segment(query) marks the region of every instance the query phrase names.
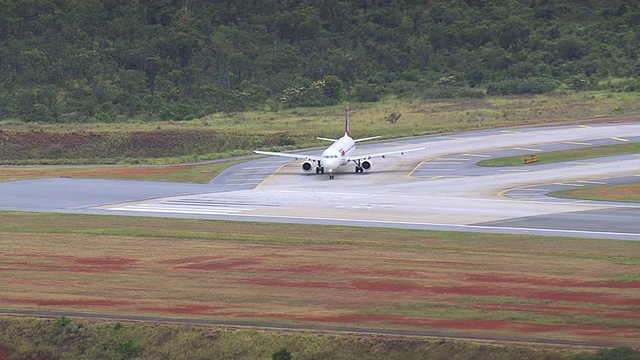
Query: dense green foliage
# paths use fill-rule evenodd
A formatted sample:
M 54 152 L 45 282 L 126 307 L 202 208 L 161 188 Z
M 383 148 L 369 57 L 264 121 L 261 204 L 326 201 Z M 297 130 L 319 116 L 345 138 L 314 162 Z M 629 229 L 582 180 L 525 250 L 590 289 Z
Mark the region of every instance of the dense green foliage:
M 63 122 L 70 121 L 113 121 L 124 118 L 188 119 L 219 111 L 231 112 L 259 108 L 275 109 L 285 106 L 327 105 L 345 100 L 375 101 L 385 94 L 440 97 L 461 96 L 482 96 L 484 87 L 494 94 L 547 92 L 561 86 L 570 89 L 610 87 L 631 91 L 639 90 L 640 2 L 624 0 L 517 0 L 501 1 L 479 0 L 390 1 L 304 0 L 217 0 L 0 0 L 0 118 L 17 118 L 27 121 Z

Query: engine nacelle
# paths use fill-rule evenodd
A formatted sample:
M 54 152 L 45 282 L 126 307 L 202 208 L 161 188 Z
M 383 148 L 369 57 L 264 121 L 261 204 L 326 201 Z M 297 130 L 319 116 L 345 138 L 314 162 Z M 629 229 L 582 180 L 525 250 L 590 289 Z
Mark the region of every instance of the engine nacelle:
M 307 161 L 305 161 L 302 165 L 302 170 L 305 172 L 311 172 L 313 169 L 313 164 L 311 162 Z
M 367 160 L 365 160 L 361 162 L 361 167 L 363 171 L 367 171 L 371 170 L 372 166 L 371 162 Z

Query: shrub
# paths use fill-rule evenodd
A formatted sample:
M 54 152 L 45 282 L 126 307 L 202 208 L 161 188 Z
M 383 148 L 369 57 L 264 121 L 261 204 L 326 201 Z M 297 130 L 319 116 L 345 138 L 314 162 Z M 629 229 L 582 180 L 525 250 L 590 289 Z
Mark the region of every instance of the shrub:
M 533 77 L 531 78 L 518 79 L 520 78 L 506 80 L 499 82 L 489 84 L 487 88 L 487 93 L 490 95 L 504 95 L 527 94 L 541 94 L 551 92 L 557 89 L 559 85 L 559 81 L 543 77 Z
M 468 87 L 464 87 L 448 85 L 436 85 L 425 88 L 422 92 L 422 95 L 426 98 L 430 99 L 453 98 L 480 98 L 484 97 L 484 93 L 480 90 L 476 90 Z
M 138 341 L 135 339 L 128 339 L 122 341 L 118 343 L 115 350 L 125 358 L 133 358 L 139 356 L 142 348 Z
M 273 360 L 290 360 L 292 359 L 292 355 L 290 351 L 285 348 L 283 348 L 273 353 L 271 357 L 272 359 Z
M 375 102 L 379 101 L 383 92 L 381 86 L 374 84 L 370 84 L 363 82 L 359 81 L 352 86 L 350 90 L 350 96 L 354 101 L 361 102 Z
M 576 355 L 571 358 L 571 360 L 636 360 L 640 360 L 640 351 L 636 350 L 626 347 L 617 347 L 615 348 L 605 349 L 601 349 L 594 353 L 581 353 Z

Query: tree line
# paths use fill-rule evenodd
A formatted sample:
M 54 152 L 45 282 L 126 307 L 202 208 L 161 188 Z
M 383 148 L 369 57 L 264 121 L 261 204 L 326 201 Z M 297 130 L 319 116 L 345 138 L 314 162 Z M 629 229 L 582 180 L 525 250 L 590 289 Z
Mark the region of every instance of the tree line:
M 0 119 L 49 122 L 116 121 L 129 118 L 152 119 L 194 119 L 211 113 L 302 106 L 321 106 L 345 101 L 375 101 L 386 95 L 437 97 L 479 96 L 491 94 L 538 93 L 564 89 L 576 90 L 606 88 L 622 91 L 640 91 L 640 2 L 624 0 L 492 0 L 141 0 L 0 0 Z

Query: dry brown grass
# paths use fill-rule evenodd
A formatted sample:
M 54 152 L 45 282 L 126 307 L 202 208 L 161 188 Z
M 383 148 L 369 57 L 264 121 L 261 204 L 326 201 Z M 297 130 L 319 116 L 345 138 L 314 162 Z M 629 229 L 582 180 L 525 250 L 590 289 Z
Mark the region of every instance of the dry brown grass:
M 381 229 L 369 229 L 208 221 L 41 214 L 0 213 L 0 304 L 3 308 L 72 310 L 101 313 L 141 314 L 201 318 L 340 325 L 379 328 L 396 328 L 543 338 L 606 341 L 617 344 L 633 344 L 639 341 L 640 244 L 635 242 Z

